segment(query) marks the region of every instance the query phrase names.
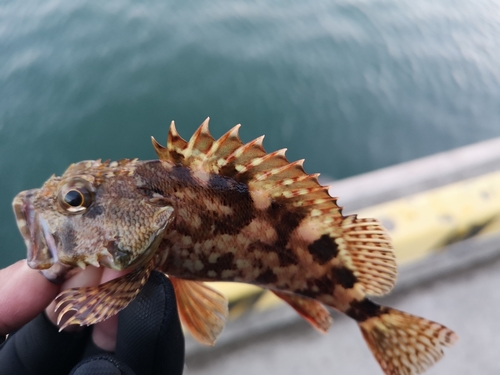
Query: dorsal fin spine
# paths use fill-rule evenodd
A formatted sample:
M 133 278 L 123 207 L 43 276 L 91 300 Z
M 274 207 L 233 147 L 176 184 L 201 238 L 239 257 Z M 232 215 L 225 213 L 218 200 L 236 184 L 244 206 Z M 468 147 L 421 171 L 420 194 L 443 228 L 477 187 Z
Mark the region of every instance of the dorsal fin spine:
M 169 146 L 170 145 L 174 146 L 173 145 L 177 139 L 182 139 L 176 129 L 175 123 L 173 120 L 170 125 L 167 141 L 167 149 Z
M 265 154 L 263 156 L 252 159 L 247 163 L 242 166 L 238 171 L 241 174 L 246 172 L 259 166 L 267 161 L 276 157 L 277 156 L 282 156 L 277 153 L 282 150 L 279 150 L 273 153 Z M 243 152 L 250 149 L 251 148 L 255 147 L 255 145 L 254 141 L 257 141 L 257 139 L 242 147 L 246 147 L 243 151 Z M 261 146 L 259 151 L 265 152 L 263 148 Z M 254 177 L 256 176 L 255 174 Z
M 153 145 L 156 151 L 157 150 L 163 150 L 167 148 L 164 147 L 158 142 L 156 140 L 153 136 L 151 136 L 151 140 Z
M 208 135 L 211 137 L 208 127 L 209 123 L 209 117 L 207 117 L 203 123 L 198 128 L 192 136 L 188 142 L 186 148 L 184 149 L 184 153 L 189 155 L 194 153 L 198 154 L 200 154 L 195 152 L 195 146 L 199 141 L 201 139 L 202 135 Z
M 151 136 L 151 140 L 155 151 L 158 157 L 158 159 L 163 160 L 169 159 L 168 153 L 168 149 L 157 142 L 155 138 Z
M 225 150 L 223 150 L 223 146 L 231 141 L 236 142 L 237 146 L 241 146 L 242 143 L 238 135 L 238 131 L 241 125 L 238 124 L 232 128 L 223 135 L 217 140 L 213 144 L 211 148 L 207 153 L 207 159 L 211 160 L 215 157 L 216 159 L 215 166 L 220 168 L 228 163 L 227 156 L 228 155 L 224 155 Z M 222 155 L 218 158 L 217 151 L 221 151 Z M 235 150 L 230 150 L 231 152 Z M 217 172 L 217 170 L 213 172 Z
M 307 175 L 303 169 L 302 164 L 303 166 L 304 158 L 296 161 L 292 162 L 280 167 L 274 168 L 270 170 L 263 172 L 257 173 L 253 178 L 258 181 L 263 181 L 272 178 L 278 178 L 278 175 L 291 169 L 295 168 L 299 169 L 299 173 L 302 173 L 302 175 L 295 176 L 292 178 L 286 178 L 282 180 L 281 185 L 289 185 L 295 182 L 301 181 L 312 178 L 315 178 L 315 175 Z
M 207 117 L 201 125 L 200 128 L 200 132 L 201 134 L 205 134 L 210 135 L 209 129 L 209 125 L 210 117 Z
M 180 156 L 185 157 L 183 151 L 185 148 L 187 143 L 178 133 L 175 126 L 175 122 L 173 120 L 170 125 L 166 147 L 168 151 L 168 160 L 175 162 L 182 162 L 179 159 Z
M 241 145 L 242 143 L 239 136 L 239 129 L 241 126 L 241 124 L 237 124 L 226 133 L 228 135 L 227 139 L 233 139 L 239 141 Z

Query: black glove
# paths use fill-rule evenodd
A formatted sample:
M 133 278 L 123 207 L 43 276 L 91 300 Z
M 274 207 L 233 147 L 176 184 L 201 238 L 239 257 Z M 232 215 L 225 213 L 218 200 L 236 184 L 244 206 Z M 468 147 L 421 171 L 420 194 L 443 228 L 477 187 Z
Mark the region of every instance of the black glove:
M 92 327 L 88 327 L 77 333 L 59 332 L 43 313 L 10 336 L 0 347 L 0 374 L 5 375 L 42 375 L 47 374 L 62 375 L 105 374 L 142 375 L 170 374 L 174 375 L 182 374 L 184 365 L 184 339 L 179 321 L 173 288 L 170 281 L 162 273 L 153 272 L 145 286 L 136 299 L 125 309 L 118 314 L 118 328 L 116 352 L 110 353 L 96 347 L 91 340 Z

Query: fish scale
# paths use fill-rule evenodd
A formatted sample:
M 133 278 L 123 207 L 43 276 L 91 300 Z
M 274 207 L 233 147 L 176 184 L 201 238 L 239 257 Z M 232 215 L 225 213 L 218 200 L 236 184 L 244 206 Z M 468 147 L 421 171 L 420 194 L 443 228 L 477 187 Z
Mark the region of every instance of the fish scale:
M 205 285 L 204 281 L 230 281 L 250 283 L 269 289 L 293 308 L 318 331 L 326 332 L 332 321 L 326 306 L 340 311 L 357 322 L 370 349 L 386 374 L 417 374 L 423 372 L 443 355 L 442 348 L 453 345 L 457 338 L 454 332 L 440 324 L 374 303 L 367 297 L 387 294 L 393 288 L 397 273 L 391 239 L 378 220 L 342 215 L 342 209 L 318 181 L 318 174 L 307 174 L 303 168 L 303 160 L 288 162 L 284 149 L 267 154 L 262 145 L 263 136 L 245 144 L 238 137 L 238 124 L 217 140 L 210 135 L 207 119 L 188 141 L 181 138 L 172 121 L 165 148 L 152 137 L 152 142 L 159 159 L 151 161 L 127 160 L 116 162 L 86 161 L 74 164 L 60 177 L 52 176 L 42 188 L 19 193 L 13 203 L 18 225 L 28 247 L 29 266 L 42 269 L 47 278 L 58 282 L 71 274 L 72 268 L 90 265 L 106 266 L 118 270 L 132 269 L 127 275 L 97 286 L 63 291 L 57 298 L 61 330 L 71 324 L 90 325 L 103 320 L 123 309 L 133 300 L 147 280 L 152 269 L 160 270 L 170 278 L 175 290 L 181 320 L 196 339 L 205 344 L 214 344 L 227 319 L 227 300 L 221 294 Z M 65 199 L 66 194 L 82 199 Z

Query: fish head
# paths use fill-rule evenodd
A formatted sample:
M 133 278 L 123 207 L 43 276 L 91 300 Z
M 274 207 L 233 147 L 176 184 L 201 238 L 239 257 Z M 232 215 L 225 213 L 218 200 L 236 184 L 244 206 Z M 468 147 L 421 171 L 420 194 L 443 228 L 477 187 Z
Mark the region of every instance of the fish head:
M 19 229 L 28 249 L 27 260 L 31 268 L 46 270 L 52 267 L 63 265 L 83 268 L 87 265 L 104 266 L 117 270 L 123 270 L 143 263 L 152 258 L 160 242 L 166 227 L 173 219 L 173 206 L 164 197 L 152 196 L 150 190 L 144 188 L 144 181 L 139 186 L 135 172 L 140 162 L 136 160 L 125 160 L 110 163 L 97 160 L 72 164 L 61 177 L 53 176 L 40 188 L 24 191 L 18 194 L 13 201 L 13 207 Z

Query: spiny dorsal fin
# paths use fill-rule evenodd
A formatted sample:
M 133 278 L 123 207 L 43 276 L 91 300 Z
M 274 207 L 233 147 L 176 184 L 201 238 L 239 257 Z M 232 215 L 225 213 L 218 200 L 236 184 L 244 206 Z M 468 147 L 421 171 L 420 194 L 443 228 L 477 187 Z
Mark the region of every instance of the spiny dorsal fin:
M 188 141 L 181 138 L 176 130 L 174 122 L 171 123 L 166 147 L 162 146 L 152 137 L 153 145 L 160 160 L 165 160 L 180 164 L 191 169 L 200 169 L 208 173 L 214 173 L 233 178 L 237 181 L 248 184 L 250 190 L 266 191 L 267 200 L 285 198 L 294 208 L 310 210 L 314 208 L 321 209 L 323 213 L 341 217 L 341 208 L 336 204 L 336 200 L 328 194 L 328 187 L 321 186 L 317 180 L 318 174 L 308 175 L 303 168 L 303 159 L 290 163 L 285 156 L 286 149 L 278 150 L 267 154 L 262 145 L 264 136 L 259 137 L 243 145 L 238 133 L 240 125 L 235 126 L 217 140 L 212 137 L 208 129 L 209 119 L 208 117 Z

